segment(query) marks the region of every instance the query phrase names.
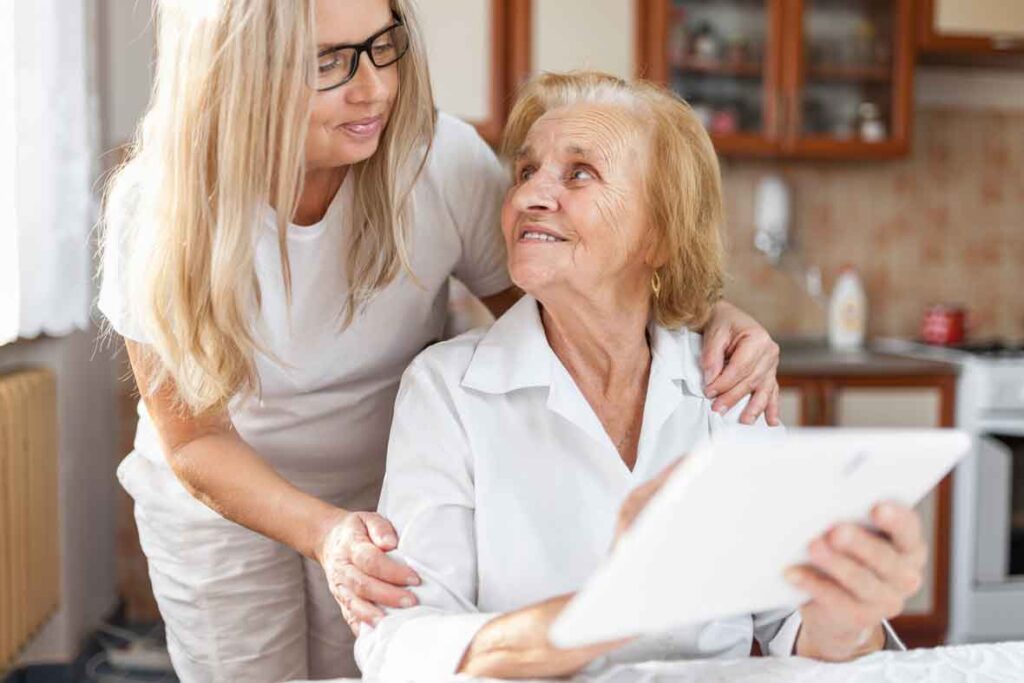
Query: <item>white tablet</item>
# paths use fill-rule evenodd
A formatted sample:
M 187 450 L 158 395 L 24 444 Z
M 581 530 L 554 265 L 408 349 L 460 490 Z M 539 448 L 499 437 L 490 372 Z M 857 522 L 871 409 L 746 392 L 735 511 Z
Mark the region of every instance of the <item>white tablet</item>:
M 768 440 L 740 433 L 720 439 L 686 457 L 607 559 L 553 624 L 549 636 L 557 647 L 572 647 L 631 636 L 656 633 L 682 625 L 801 604 L 808 598 L 783 578 L 787 567 L 807 561 L 808 543 L 840 521 L 867 522 L 873 505 L 886 500 L 914 506 L 971 449 L 968 435 L 952 430 L 790 429 L 785 436 Z

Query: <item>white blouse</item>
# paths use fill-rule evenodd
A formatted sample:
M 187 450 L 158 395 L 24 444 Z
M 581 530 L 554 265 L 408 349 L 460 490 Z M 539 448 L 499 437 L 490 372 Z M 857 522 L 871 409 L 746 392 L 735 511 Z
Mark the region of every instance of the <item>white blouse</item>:
M 699 362 L 701 335 L 650 326 L 651 369 L 635 468 L 630 472 L 577 385 L 548 345 L 535 299 L 526 296 L 492 326 L 434 346 L 419 355 L 403 376 L 392 425 L 380 511 L 394 523 L 401 541 L 395 555 L 420 573 L 424 585 L 414 589 L 421 604 L 409 609 L 391 610 L 376 628 L 364 628 L 356 644 L 356 659 L 366 676 L 429 678 L 453 673 L 476 632 L 495 616 L 578 589 L 610 552 L 618 510 L 629 492 L 697 445 L 726 429 L 772 430 L 761 420 L 752 428 L 738 423 L 742 403 L 723 417 L 713 412 L 704 394 Z M 754 636 L 770 655 L 790 655 L 800 626 L 800 612 L 788 609 L 689 626 L 632 642 L 595 665 L 662 659 L 748 656 Z

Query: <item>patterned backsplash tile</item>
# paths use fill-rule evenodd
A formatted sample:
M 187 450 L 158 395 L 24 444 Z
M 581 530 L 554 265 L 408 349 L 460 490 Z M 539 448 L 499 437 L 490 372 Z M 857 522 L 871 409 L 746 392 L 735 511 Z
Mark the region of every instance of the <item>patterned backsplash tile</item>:
M 1024 339 L 1024 111 L 918 110 L 913 147 L 909 158 L 890 162 L 801 162 L 723 161 L 727 214 L 726 239 L 729 252 L 727 297 L 756 315 L 776 336 L 823 335 L 826 329 L 825 310 L 804 291 L 802 272 L 809 266 L 821 267 L 827 294 L 842 264 L 850 263 L 859 268 L 869 296 L 869 332 L 873 335 L 916 336 L 925 306 L 938 302 L 959 303 L 967 307 L 973 337 Z M 795 243 L 777 270 L 753 246 L 754 227 L 753 200 L 759 180 L 768 173 L 779 173 L 789 182 L 794 198 L 791 240 Z

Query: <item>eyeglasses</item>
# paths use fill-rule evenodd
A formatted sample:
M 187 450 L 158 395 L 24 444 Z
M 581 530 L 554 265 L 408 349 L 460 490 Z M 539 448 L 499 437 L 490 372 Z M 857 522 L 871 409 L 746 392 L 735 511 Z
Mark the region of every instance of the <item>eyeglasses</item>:
M 404 56 L 409 47 L 409 34 L 401 20 L 396 17 L 395 23 L 370 37 L 359 45 L 339 45 L 322 50 L 318 53 L 314 87 L 319 92 L 327 91 L 341 86 L 350 81 L 355 75 L 364 52 L 368 55 L 371 62 L 376 68 L 383 68 L 396 62 Z

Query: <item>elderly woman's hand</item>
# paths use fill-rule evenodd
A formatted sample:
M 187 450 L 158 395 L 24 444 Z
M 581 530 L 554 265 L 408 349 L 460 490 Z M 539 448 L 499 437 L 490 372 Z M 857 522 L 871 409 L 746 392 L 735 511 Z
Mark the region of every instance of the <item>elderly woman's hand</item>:
M 614 538 L 613 547 L 624 533 L 630 528 L 640 513 L 660 490 L 672 473 L 684 458 L 679 458 L 673 462 L 652 479 L 631 491 L 620 507 Z
M 374 625 L 385 615 L 377 604 L 393 607 L 411 607 L 417 603 L 416 596 L 403 587 L 421 584 L 419 577 L 411 568 L 389 557 L 384 553 L 397 547 L 397 534 L 389 521 L 380 515 L 372 512 L 348 512 L 338 509 L 337 516 L 326 522 L 316 559 L 323 567 L 331 593 L 340 606 L 344 617 L 354 634 L 358 636 L 362 623 Z
M 721 301 L 715 306 L 703 332 L 704 338 L 702 361 L 705 377 L 705 393 L 714 399 L 713 410 L 724 413 L 749 394 L 754 393 L 739 420 L 745 424 L 752 424 L 763 412 L 769 425 L 779 425 L 778 386 L 776 379 L 780 349 L 763 327 L 755 320 L 731 304 Z
M 846 660 L 881 648 L 884 642 L 881 622 L 901 614 L 906 600 L 920 588 L 927 554 L 927 547 L 922 537 L 920 519 L 913 509 L 887 502 L 872 511 L 872 521 L 882 533 L 877 535 L 856 524 L 841 524 L 810 544 L 811 564 L 790 569 L 786 576 L 794 585 L 811 595 L 811 601 L 802 607 L 803 626 L 797 644 L 797 654 L 833 661 Z

